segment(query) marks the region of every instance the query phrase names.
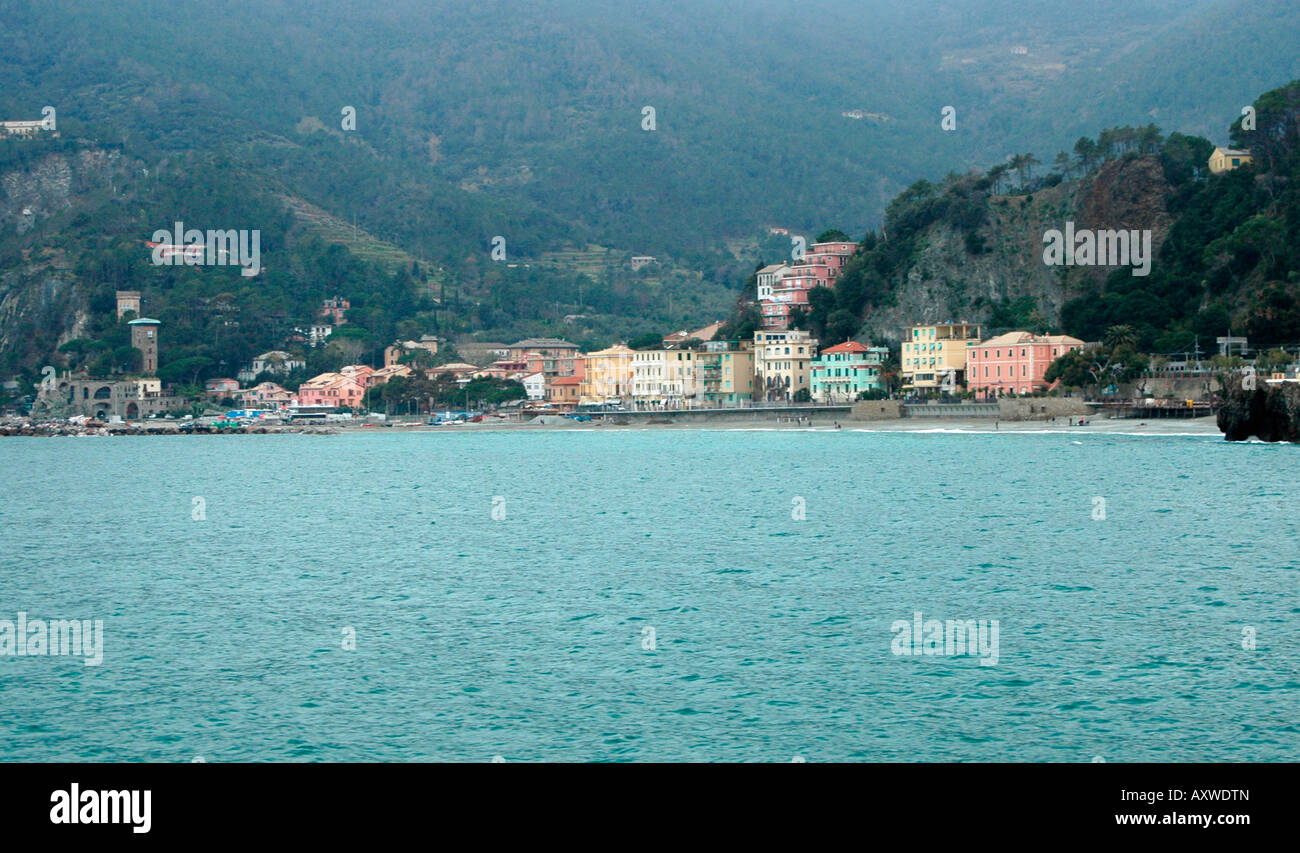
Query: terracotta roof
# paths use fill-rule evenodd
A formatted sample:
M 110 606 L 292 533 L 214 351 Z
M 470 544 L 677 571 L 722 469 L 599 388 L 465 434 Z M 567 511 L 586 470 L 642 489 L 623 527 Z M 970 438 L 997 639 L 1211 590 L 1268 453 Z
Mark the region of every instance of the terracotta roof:
M 822 354 L 853 353 L 865 353 L 869 351 L 869 348 L 862 344 L 854 341 L 848 341 L 822 350 Z
M 566 376 L 555 379 L 552 383 L 552 385 L 562 385 L 566 386 L 571 385 L 577 385 L 581 384 L 581 380 L 575 376 Z

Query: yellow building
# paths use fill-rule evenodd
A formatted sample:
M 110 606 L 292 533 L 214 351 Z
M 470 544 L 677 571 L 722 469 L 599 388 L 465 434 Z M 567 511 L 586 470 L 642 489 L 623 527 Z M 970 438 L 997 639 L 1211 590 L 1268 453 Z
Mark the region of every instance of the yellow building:
M 608 403 L 620 402 L 631 395 L 632 391 L 634 351 L 622 343 L 585 355 L 585 376 L 578 389 L 580 405 L 601 405 Z
M 817 353 L 818 341 L 811 338 L 810 333 L 804 330 L 765 330 L 754 333 L 754 398 L 762 401 L 791 402 L 801 389 L 811 394 L 810 363 Z
M 754 374 L 754 355 L 751 341 L 712 341 L 704 344 L 704 350 L 696 353 L 696 383 L 698 400 L 703 405 L 719 407 L 724 406 L 735 406 L 752 399 Z
M 968 351 L 979 343 L 981 336 L 981 327 L 975 324 L 957 323 L 911 326 L 905 330 L 900 355 L 901 386 L 904 391 L 915 390 L 920 391 L 948 389 L 959 391 L 964 383 Z
M 1253 158 L 1248 150 L 1244 150 L 1216 147 L 1210 157 L 1208 162 L 1211 173 L 1216 174 L 1221 174 L 1251 163 Z

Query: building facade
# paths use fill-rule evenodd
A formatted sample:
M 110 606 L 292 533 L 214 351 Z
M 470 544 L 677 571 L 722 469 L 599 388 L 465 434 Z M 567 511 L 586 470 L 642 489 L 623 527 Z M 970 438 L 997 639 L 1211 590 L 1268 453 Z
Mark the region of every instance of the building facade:
M 755 399 L 770 402 L 792 402 L 800 390 L 811 392 L 810 365 L 817 352 L 817 341 L 805 330 L 768 331 L 755 332 L 753 349 L 754 355 L 754 367 L 753 394 Z
M 250 382 L 263 373 L 280 376 L 287 376 L 295 370 L 306 367 L 306 361 L 296 357 L 286 351 L 274 350 L 260 354 L 252 360 L 248 368 L 240 371 L 236 376 L 240 381 Z
M 584 378 L 579 388 L 579 402 L 584 405 L 600 405 L 622 401 L 632 396 L 634 351 L 624 344 L 618 344 L 608 348 L 585 354 Z
M 141 309 L 141 291 L 116 290 L 117 316 L 119 321 L 129 312 L 134 314 L 139 317 Z
M 752 341 L 713 341 L 704 345 L 704 350 L 696 353 L 695 370 L 697 401 L 700 405 L 718 407 L 739 405 L 753 399 L 754 357 Z
M 633 401 L 639 405 L 654 408 L 684 408 L 696 398 L 695 351 L 677 349 L 637 350 L 633 357 Z
M 241 406 L 246 409 L 278 409 L 297 405 L 297 397 L 291 392 L 274 382 L 265 381 L 244 390 L 240 393 L 239 400 Z
M 824 349 L 813 362 L 811 368 L 811 392 L 813 401 L 825 403 L 854 402 L 860 393 L 884 390 L 882 367 L 890 352 L 887 347 L 868 347 L 860 343 L 850 341 Z
M 578 391 L 581 380 L 575 376 L 558 377 L 547 385 L 545 391 L 547 403 L 561 409 L 571 409 L 576 408 L 578 401 Z
M 545 399 L 545 377 L 541 372 L 526 374 L 520 380 L 525 389 L 527 401 L 541 401 Z
M 323 320 L 328 320 L 331 325 L 342 325 L 347 322 L 346 313 L 351 307 L 349 300 L 336 297 L 323 299 L 317 316 Z
M 357 370 L 357 366 L 349 366 L 336 373 L 324 373 L 302 383 L 298 391 L 299 405 L 304 407 L 311 406 L 324 406 L 357 408 L 361 406 L 368 386 L 369 373 L 374 371 L 368 367 L 363 370 Z
M 770 287 L 760 286 L 759 295 L 763 327 L 769 330 L 783 330 L 788 328 L 791 312 L 797 309 L 806 308 L 809 302 L 809 293 L 813 288 L 830 285 L 840 274 L 856 250 L 856 244 L 848 241 L 830 241 L 813 244 L 800 260 L 792 265 L 781 265 L 778 277 L 771 280 Z M 777 272 L 771 267 L 766 267 L 759 273 L 770 276 Z
M 1250 151 L 1220 147 L 1216 147 L 1209 158 L 1208 165 L 1210 172 L 1214 174 L 1221 174 L 1252 163 L 1253 159 Z
M 64 410 L 67 415 L 85 415 L 102 421 L 115 417 L 131 420 L 181 410 L 187 405 L 186 399 L 164 394 L 160 380 L 152 377 L 111 380 L 66 377 L 57 384 L 58 398 L 67 405 Z
M 757 300 L 761 302 L 771 300 L 775 284 L 790 267 L 784 263 L 765 266 L 757 271 L 756 278 Z
M 905 329 L 900 354 L 901 387 L 904 391 L 929 392 L 936 391 L 959 392 L 964 382 L 968 351 L 979 343 L 981 328 L 978 324 L 956 323 L 916 325 Z
M 966 388 L 981 396 L 996 396 L 1006 394 L 1027 394 L 1047 389 L 1049 385 L 1045 378 L 1046 370 L 1053 360 L 1066 353 L 1084 347 L 1084 341 L 1067 335 L 1037 336 L 1025 331 L 1015 331 L 983 341 L 969 350 L 966 373 Z

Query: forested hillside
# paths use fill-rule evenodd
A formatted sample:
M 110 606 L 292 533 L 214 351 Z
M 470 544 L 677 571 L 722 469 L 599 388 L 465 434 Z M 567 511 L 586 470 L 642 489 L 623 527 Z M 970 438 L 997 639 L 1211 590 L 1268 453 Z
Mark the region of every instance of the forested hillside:
M 1099 341 L 1110 326 L 1132 326 L 1139 350 L 1163 354 L 1213 350 L 1215 336 L 1247 335 L 1253 348 L 1300 347 L 1300 80 L 1255 99 L 1255 128 L 1245 129 L 1240 118 L 1222 135 L 1254 155 L 1255 163 L 1220 175 L 1210 174 L 1206 164 L 1214 146 L 1209 140 L 1176 132 L 1165 135 L 1153 125 L 1116 127 L 1082 139 L 1047 165 L 1023 156 L 992 168 L 914 184 L 890 203 L 882 232 L 870 232 L 834 287 L 811 291 L 809 312 L 798 321 L 828 344 L 855 337 L 896 341 L 906 323 L 975 320 L 995 330 L 1017 328 L 1037 332 L 1060 332 Z M 1049 266 L 1044 261 L 1044 233 L 1070 221 L 1081 229 L 1151 229 L 1156 256 L 1147 275 L 1135 275 L 1132 266 Z
M 284 344 L 285 331 L 310 322 L 321 297 L 350 298 L 355 349 L 371 354 L 398 335 L 426 333 L 492 339 L 549 333 L 595 347 L 642 332 L 700 325 L 728 313 L 749 270 L 790 250 L 771 225 L 810 235 L 831 223 L 857 236 L 922 199 L 891 200 L 920 177 L 959 173 L 1031 150 L 1043 159 L 1096 127 L 1153 121 L 1186 133 L 1213 134 L 1258 92 L 1299 75 L 1300 15 L 1284 0 L 1157 0 L 1135 6 L 1122 0 L 864 3 L 699 0 L 690 4 L 609 0 L 596 15 L 583 0 L 453 2 L 320 0 L 307 6 L 287 0 L 121 0 L 0 1 L 0 118 L 36 119 L 47 104 L 57 109 L 59 137 L 0 143 L 0 371 L 30 378 L 42 366 L 129 369 L 119 333 L 103 313 L 114 288 L 141 289 L 148 312 L 168 323 L 163 360 L 198 364 L 197 378 L 233 371 L 251 353 Z M 228 269 L 153 267 L 142 242 L 177 220 L 193 227 L 261 230 L 264 272 L 250 280 Z M 653 254 L 659 262 L 634 271 L 629 259 Z M 313 354 L 315 368 L 351 353 Z M 955 130 L 940 128 L 946 106 L 954 107 Z M 504 239 L 505 259 L 489 256 L 496 237 Z

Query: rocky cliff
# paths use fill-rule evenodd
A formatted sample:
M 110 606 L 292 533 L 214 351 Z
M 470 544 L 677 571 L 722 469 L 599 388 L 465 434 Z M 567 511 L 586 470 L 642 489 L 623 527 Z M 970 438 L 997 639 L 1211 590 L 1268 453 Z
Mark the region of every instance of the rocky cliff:
M 1057 324 L 1065 302 L 1095 292 L 1116 266 L 1049 266 L 1043 261 L 1044 233 L 1072 221 L 1077 229 L 1151 229 L 1153 253 L 1158 253 L 1172 222 L 1166 206 L 1171 190 L 1156 156 L 1138 156 L 1108 162 L 1093 175 L 1027 194 L 991 196 L 987 201 L 987 217 L 977 233 L 984 250 L 973 254 L 967 235 L 948 221 L 936 221 L 921 235 L 913 261 L 893 288 L 893 303 L 872 306 L 870 324 L 884 339 L 896 339 L 901 328 L 911 323 L 955 320 L 988 323 L 996 305 L 1029 298 L 1048 323 Z
M 1217 424 L 1228 441 L 1241 441 L 1254 437 L 1269 442 L 1283 441 L 1300 443 L 1300 383 L 1288 382 L 1275 385 L 1262 384 L 1254 389 L 1231 388 L 1225 396 L 1224 403 L 1217 413 Z
M 21 355 L 8 366 L 33 368 L 37 366 L 31 359 L 47 355 L 54 348 L 79 334 L 87 316 L 86 297 L 77 290 L 78 239 L 104 205 L 122 205 L 122 189 L 135 165 L 116 151 L 96 147 L 54 143 L 42 145 L 42 151 L 0 165 L 0 353 Z

